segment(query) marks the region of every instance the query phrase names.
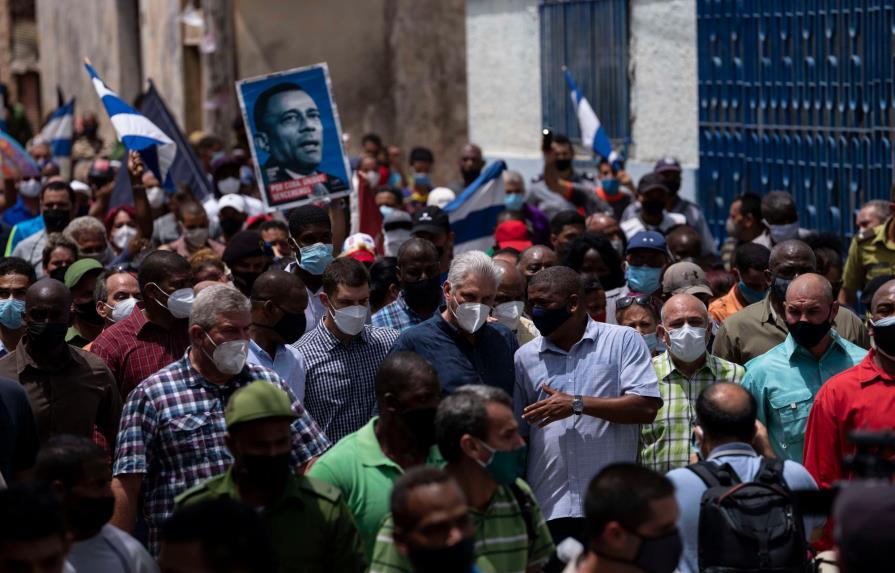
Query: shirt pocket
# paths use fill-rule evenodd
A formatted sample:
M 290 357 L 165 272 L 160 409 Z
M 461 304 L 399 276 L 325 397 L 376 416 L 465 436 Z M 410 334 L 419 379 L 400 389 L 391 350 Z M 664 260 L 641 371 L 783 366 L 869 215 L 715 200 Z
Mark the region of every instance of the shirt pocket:
M 773 396 L 769 401 L 781 425 L 782 434 L 781 438 L 783 443 L 788 446 L 801 444 L 804 440 L 804 435 L 808 419 L 813 402 L 813 396 L 809 390 L 803 388 L 796 391 L 788 392 Z
M 171 436 L 170 446 L 174 451 L 175 456 L 179 457 L 183 460 L 197 461 L 205 457 L 208 452 L 214 450 L 218 445 L 214 443 L 215 425 L 210 412 L 188 413 L 170 420 L 169 429 Z

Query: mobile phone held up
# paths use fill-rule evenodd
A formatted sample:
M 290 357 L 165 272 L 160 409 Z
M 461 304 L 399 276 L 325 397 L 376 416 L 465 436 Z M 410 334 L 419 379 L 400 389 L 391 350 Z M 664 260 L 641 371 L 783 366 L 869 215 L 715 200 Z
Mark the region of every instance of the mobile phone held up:
M 546 152 L 551 150 L 553 139 L 553 134 L 552 130 L 548 128 L 544 128 L 542 131 L 542 151 Z

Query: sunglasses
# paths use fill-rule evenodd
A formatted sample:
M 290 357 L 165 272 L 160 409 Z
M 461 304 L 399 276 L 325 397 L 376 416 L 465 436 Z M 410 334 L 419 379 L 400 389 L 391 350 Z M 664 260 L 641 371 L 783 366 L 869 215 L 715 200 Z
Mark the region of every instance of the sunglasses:
M 616 309 L 621 310 L 625 309 L 636 303 L 641 306 L 652 308 L 652 301 L 650 296 L 646 295 L 640 295 L 638 296 L 626 296 L 619 299 L 616 303 Z

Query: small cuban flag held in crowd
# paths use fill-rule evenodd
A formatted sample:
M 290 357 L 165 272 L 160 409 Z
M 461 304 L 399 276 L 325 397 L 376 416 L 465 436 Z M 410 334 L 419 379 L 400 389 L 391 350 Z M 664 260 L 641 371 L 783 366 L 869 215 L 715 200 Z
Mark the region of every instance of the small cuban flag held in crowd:
M 571 91 L 571 97 L 578 120 L 581 134 L 582 142 L 589 145 L 594 152 L 612 162 L 618 157 L 613 150 L 610 140 L 596 114 L 586 98 L 582 94 L 568 68 L 564 65 L 562 68 L 567 82 Z
M 498 213 L 506 209 L 504 199 L 505 194 L 503 185 L 502 174 L 506 169 L 505 161 L 499 160 L 490 165 L 453 201 L 443 208 L 448 215 L 454 236 L 454 254 L 472 250 L 486 251 L 495 244 L 493 236 L 496 226 Z
M 138 112 L 104 84 L 90 63 L 86 60 L 85 67 L 100 98 L 121 141 L 128 150 L 139 152 L 144 163 L 157 177 L 164 187 L 171 189 L 173 184 L 169 175 L 169 171 L 177 153 L 177 146 L 166 134 L 147 118 Z
M 69 102 L 61 105 L 50 115 L 49 119 L 41 131 L 39 137 L 50 145 L 52 157 L 59 166 L 61 173 L 65 176 L 70 176 L 72 144 L 73 136 L 75 101 L 73 97 Z

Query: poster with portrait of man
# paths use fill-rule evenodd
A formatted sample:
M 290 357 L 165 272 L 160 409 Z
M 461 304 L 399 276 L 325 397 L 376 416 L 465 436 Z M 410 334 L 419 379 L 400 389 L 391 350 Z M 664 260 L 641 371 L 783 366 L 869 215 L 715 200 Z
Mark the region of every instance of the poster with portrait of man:
M 347 195 L 350 190 L 349 163 L 342 146 L 341 130 L 337 111 L 331 96 L 331 83 L 326 63 L 236 81 L 236 89 L 254 161 L 262 199 L 268 210 L 285 210 L 302 204 L 327 198 L 331 199 Z

